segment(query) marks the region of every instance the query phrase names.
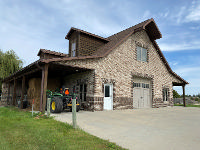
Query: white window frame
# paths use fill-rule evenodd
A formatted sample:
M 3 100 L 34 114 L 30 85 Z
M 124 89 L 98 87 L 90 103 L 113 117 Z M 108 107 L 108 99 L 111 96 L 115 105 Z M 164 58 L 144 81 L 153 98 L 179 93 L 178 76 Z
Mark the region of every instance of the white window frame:
M 76 42 L 74 40 L 71 45 L 71 56 L 74 57 L 76 56 Z
M 147 54 L 147 49 L 143 48 L 144 47 L 137 46 L 137 61 L 146 62 L 147 62 L 148 57 Z M 146 57 L 147 58 L 143 59 L 143 56 L 145 52 Z M 140 55 L 139 57 L 139 53 L 140 51 Z

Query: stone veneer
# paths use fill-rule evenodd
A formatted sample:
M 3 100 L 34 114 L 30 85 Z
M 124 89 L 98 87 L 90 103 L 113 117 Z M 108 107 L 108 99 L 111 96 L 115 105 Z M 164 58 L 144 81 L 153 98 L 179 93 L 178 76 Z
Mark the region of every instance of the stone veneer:
M 90 101 L 95 102 L 90 104 L 90 108 L 94 110 L 103 110 L 103 95 L 104 97 L 103 88 L 103 83 L 113 83 L 113 109 L 120 109 L 133 108 L 133 90 L 134 90 L 132 86 L 133 82 L 132 80 L 133 76 L 141 77 L 145 77 L 151 79 L 152 95 L 152 107 L 172 106 L 173 104 L 172 82 L 182 83 L 181 81 L 175 77 L 169 72 L 164 64 L 161 59 L 157 51 L 153 45 L 146 32 L 147 31 L 141 31 L 137 32 L 131 36 L 104 58 L 93 59 L 75 60 L 66 61 L 65 63 L 68 65 L 72 65 L 81 67 L 85 67 L 90 69 L 94 69 L 94 85 L 93 94 L 90 94 Z M 148 62 L 141 62 L 136 60 L 136 49 L 137 45 L 147 48 L 148 54 Z M 163 87 L 167 87 L 169 90 L 169 98 L 168 102 L 163 102 L 163 98 L 162 93 Z M 91 97 L 95 98 L 93 101 Z

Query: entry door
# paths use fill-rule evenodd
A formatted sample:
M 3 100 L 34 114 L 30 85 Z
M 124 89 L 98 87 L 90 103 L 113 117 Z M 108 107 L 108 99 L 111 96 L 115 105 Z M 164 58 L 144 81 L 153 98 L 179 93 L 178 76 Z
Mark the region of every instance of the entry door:
M 104 110 L 113 110 L 113 85 L 111 84 L 104 84 Z

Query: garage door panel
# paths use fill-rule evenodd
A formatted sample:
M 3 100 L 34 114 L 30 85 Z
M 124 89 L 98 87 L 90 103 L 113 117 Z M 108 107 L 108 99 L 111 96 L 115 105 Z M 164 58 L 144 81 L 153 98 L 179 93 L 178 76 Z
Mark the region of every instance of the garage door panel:
M 133 107 L 136 108 L 149 108 L 151 106 L 150 101 L 150 80 L 141 78 L 135 78 L 133 86 L 134 87 L 133 92 Z
M 144 97 L 144 108 L 149 108 L 150 106 L 150 102 L 149 99 L 150 101 L 149 97 L 150 97 L 149 93 L 149 89 L 143 89 Z
M 133 107 L 135 108 L 139 108 L 140 106 L 139 107 L 140 103 L 139 105 L 140 97 L 141 93 L 140 95 L 141 89 L 139 88 L 134 88 L 133 95 L 135 95 L 133 101 Z

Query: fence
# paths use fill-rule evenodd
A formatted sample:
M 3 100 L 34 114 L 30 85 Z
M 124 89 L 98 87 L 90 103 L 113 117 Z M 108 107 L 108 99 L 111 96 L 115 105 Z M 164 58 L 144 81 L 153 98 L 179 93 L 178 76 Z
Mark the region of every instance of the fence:
M 183 98 L 174 98 L 174 104 L 183 104 Z M 186 104 L 198 104 L 198 102 L 194 100 L 189 99 L 191 98 L 186 98 Z
M 0 93 L 0 99 L 1 105 L 13 105 L 13 95 L 11 94 L 8 96 L 2 96 Z M 20 106 L 21 100 L 21 96 L 16 96 L 16 98 L 15 105 L 16 103 L 19 108 Z M 31 105 L 28 103 L 27 95 L 24 95 L 23 102 L 26 102 L 26 105 L 29 106 Z

